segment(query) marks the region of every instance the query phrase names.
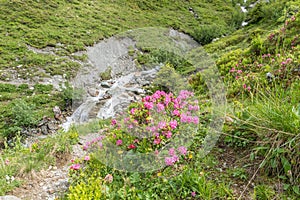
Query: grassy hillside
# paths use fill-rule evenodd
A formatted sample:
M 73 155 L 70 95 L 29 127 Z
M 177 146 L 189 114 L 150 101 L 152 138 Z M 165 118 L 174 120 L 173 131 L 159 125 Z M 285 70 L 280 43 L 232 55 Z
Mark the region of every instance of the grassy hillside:
M 241 22 L 242 18 L 239 8 L 232 5 L 230 0 L 225 1 L 220 0 L 212 2 L 204 1 L 111 1 L 1 1 L 0 13 L 1 33 L 0 50 L 1 56 L 0 69 L 17 71 L 21 78 L 29 78 L 33 76 L 43 75 L 43 72 L 52 75 L 66 73 L 70 76 L 78 69 L 78 64 L 70 60 L 68 57 L 79 59 L 71 54 L 83 50 L 101 39 L 106 38 L 123 31 L 140 27 L 147 27 L 156 26 L 173 28 L 187 33 L 191 35 L 201 42 L 201 27 L 213 27 L 218 29 L 217 33 L 209 37 L 217 37 L 223 34 L 228 34 L 235 30 Z M 28 46 L 38 48 L 55 47 L 54 55 L 44 55 L 36 54 L 28 49 Z M 11 79 L 10 75 L 2 73 L 1 79 L 6 80 Z M 207 44 L 211 38 L 204 40 Z M 15 67 L 22 65 L 21 69 Z

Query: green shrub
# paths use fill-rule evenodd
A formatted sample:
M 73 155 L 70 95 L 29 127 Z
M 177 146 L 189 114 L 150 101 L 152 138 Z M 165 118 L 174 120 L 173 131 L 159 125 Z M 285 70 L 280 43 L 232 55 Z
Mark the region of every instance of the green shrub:
M 12 120 L 14 125 L 20 127 L 33 127 L 37 124 L 37 120 L 35 116 L 35 112 L 34 110 L 35 106 L 26 102 L 26 101 L 23 100 L 21 99 L 13 102 L 12 107 Z
M 68 81 L 63 88 L 61 86 L 62 90 L 60 94 L 62 98 L 63 102 L 62 108 L 67 108 L 73 105 L 74 106 L 75 106 L 81 102 L 84 94 L 84 92 L 83 88 L 74 88 Z
M 106 195 L 105 194 L 105 190 L 106 188 L 101 179 L 97 178 L 89 178 L 89 179 L 74 186 L 70 186 L 68 196 L 67 194 L 67 199 L 72 200 L 90 200 L 101 199 L 105 199 Z
M 108 80 L 112 78 L 111 75 L 112 67 L 110 66 L 108 66 L 106 70 L 103 72 L 101 72 L 99 76 L 100 76 L 101 80 Z
M 211 24 L 213 25 L 203 25 L 199 27 L 197 27 L 192 35 L 194 39 L 202 45 L 208 44 L 209 43 L 214 39 L 222 36 L 222 35 L 226 33 L 222 27 L 222 26 L 215 24 Z

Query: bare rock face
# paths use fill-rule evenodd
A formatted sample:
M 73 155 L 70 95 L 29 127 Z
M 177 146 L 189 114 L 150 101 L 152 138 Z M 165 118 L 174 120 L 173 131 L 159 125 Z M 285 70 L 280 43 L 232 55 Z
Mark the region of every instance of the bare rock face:
M 88 61 L 89 65 L 84 66 L 78 73 L 73 82 L 74 87 L 85 91 L 86 97 L 80 105 L 73 105 L 72 109 L 74 112 L 62 126 L 66 131 L 74 123 L 83 123 L 95 118 L 106 119 L 113 117 L 117 114 L 122 112 L 127 108 L 130 103 L 138 101 L 145 95 L 144 86 L 149 85 L 152 83 L 161 67 L 161 64 L 149 67 L 137 65 L 135 58 L 128 53 L 131 48 L 138 50 L 139 45 L 136 39 L 122 36 L 120 37 L 116 36 L 102 41 L 94 46 L 87 48 Z M 166 40 L 165 48 L 169 48 L 175 52 L 180 53 L 188 51 L 200 45 L 189 36 L 172 29 L 171 30 L 165 29 L 163 35 L 167 37 L 163 39 Z M 108 71 L 108 69 L 110 73 L 110 78 L 104 80 L 98 75 Z

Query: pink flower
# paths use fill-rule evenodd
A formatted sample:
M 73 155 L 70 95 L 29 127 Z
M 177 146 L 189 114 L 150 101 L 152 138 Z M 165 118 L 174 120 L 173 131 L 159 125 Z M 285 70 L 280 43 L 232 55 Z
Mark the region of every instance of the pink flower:
M 9 159 L 5 159 L 5 165 L 9 165 L 10 162 Z
M 229 72 L 233 73 L 234 72 L 236 71 L 235 68 L 232 68 Z
M 239 76 L 236 76 L 235 79 L 238 80 L 239 78 Z
M 174 109 L 180 109 L 180 105 L 178 100 L 174 101 Z
M 173 120 L 169 122 L 170 127 L 173 129 L 175 129 L 177 126 L 177 121 L 175 120 Z
M 187 121 L 188 123 L 192 123 L 193 121 L 193 117 L 191 116 L 187 116 Z
M 186 90 L 181 90 L 178 96 L 178 99 L 186 99 L 190 96 L 191 96 L 195 95 L 191 92 Z
M 116 119 L 112 119 L 111 123 L 112 125 L 116 125 L 117 123 Z
M 197 106 L 189 105 L 188 110 L 192 111 L 193 110 L 198 111 L 199 110 L 199 106 L 195 105 Z
M 167 95 L 166 94 L 164 102 L 167 107 L 168 105 L 171 101 L 171 96 L 170 98 L 171 94 Z
M 72 159 L 70 160 L 72 164 L 73 163 L 75 162 L 75 159 Z
M 250 93 L 251 88 L 249 85 L 247 88 L 247 89 Z
M 196 192 L 194 190 L 192 193 L 191 191 L 191 196 L 194 197 L 196 196 Z
M 242 70 L 238 70 L 237 73 L 240 74 L 242 73 Z
M 169 150 L 169 154 L 170 156 L 174 156 L 175 154 L 175 149 L 174 148 L 170 148 Z
M 128 149 L 135 149 L 137 147 L 133 144 L 130 144 L 128 147 Z
M 161 129 L 165 128 L 166 126 L 166 122 L 162 121 L 158 123 L 158 128 Z
M 179 146 L 181 147 L 178 147 L 178 151 L 179 151 L 181 155 L 186 155 L 187 153 L 187 148 L 183 146 Z
M 154 140 L 154 144 L 156 144 L 157 145 L 161 143 L 161 139 L 159 138 L 155 138 Z
M 153 103 L 151 102 L 144 102 L 144 107 L 150 110 L 151 109 L 153 108 Z
M 116 141 L 116 145 L 119 146 L 123 145 L 122 144 L 122 140 L 120 139 Z
M 79 165 L 81 164 L 75 164 L 71 165 L 70 169 L 75 170 L 79 170 L 81 166 Z
M 184 112 L 180 117 L 180 119 L 182 123 L 186 123 L 187 121 L 187 116 Z
M 247 87 L 246 83 L 245 85 L 244 83 L 243 88 L 246 89 Z
M 157 105 L 157 111 L 160 112 L 164 110 L 165 110 L 165 108 L 163 104 L 159 103 Z
M 132 129 L 133 127 L 132 123 L 131 125 L 130 123 L 128 126 L 129 129 Z
M 177 155 L 174 155 L 172 158 L 172 159 L 174 163 L 178 161 L 179 161 L 179 159 Z
M 143 98 L 142 101 L 151 101 L 151 96 L 147 96 Z
M 269 35 L 269 40 L 272 40 L 275 35 L 274 33 L 273 33 Z
M 132 108 L 130 111 L 131 114 L 134 115 L 136 110 L 136 108 Z
M 179 111 L 175 109 L 176 110 L 173 110 L 172 114 L 176 116 L 180 116 L 180 112 Z
M 83 149 L 84 151 L 88 149 L 88 145 L 87 144 L 83 146 Z
M 84 160 L 87 161 L 91 160 L 90 159 L 90 156 L 85 156 Z
M 166 137 L 167 139 L 168 137 L 168 139 L 172 137 L 172 132 L 170 131 L 168 131 L 165 133 Z
M 196 105 L 195 107 L 194 105 L 194 110 L 197 111 L 200 109 L 198 105 Z
M 174 164 L 172 158 L 173 157 L 166 157 L 165 160 L 165 164 L 168 166 L 172 166 Z
M 295 15 L 294 17 L 293 15 L 291 18 L 291 21 L 295 21 L 296 19 Z
M 199 119 L 196 115 L 194 118 L 193 116 L 192 122 L 195 124 L 199 124 Z
M 175 164 L 173 163 L 175 163 L 179 160 L 178 156 L 175 155 L 171 157 L 166 157 L 165 159 L 165 163 L 167 166 L 171 166 Z

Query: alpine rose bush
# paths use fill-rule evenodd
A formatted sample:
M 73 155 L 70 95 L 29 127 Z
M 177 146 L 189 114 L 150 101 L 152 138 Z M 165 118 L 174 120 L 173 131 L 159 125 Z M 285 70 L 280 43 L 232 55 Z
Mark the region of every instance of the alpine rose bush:
M 106 137 L 110 143 L 115 144 L 117 148 L 123 151 L 131 151 L 143 153 L 153 152 L 157 152 L 166 145 L 176 136 L 180 137 L 181 131 L 184 127 L 189 126 L 198 127 L 199 120 L 197 113 L 200 109 L 197 100 L 193 100 L 193 93 L 185 90 L 179 92 L 177 97 L 172 93 L 168 93 L 158 90 L 152 95 L 144 97 L 141 102 L 133 103 L 129 106 L 127 115 L 123 115 L 111 120 L 111 126 Z M 187 154 L 187 148 L 183 146 L 173 148 L 174 153 L 175 154 L 165 157 L 165 164 L 169 166 L 174 164 Z

